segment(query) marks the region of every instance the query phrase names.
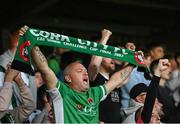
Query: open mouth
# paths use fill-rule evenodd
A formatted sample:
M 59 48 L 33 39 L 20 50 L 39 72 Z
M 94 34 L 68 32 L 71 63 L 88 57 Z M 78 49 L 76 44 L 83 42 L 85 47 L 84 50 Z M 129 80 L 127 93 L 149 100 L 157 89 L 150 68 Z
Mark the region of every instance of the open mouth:
M 89 80 L 88 77 L 84 77 L 83 82 L 87 85 Z
M 88 82 L 88 79 L 83 79 L 84 82 Z

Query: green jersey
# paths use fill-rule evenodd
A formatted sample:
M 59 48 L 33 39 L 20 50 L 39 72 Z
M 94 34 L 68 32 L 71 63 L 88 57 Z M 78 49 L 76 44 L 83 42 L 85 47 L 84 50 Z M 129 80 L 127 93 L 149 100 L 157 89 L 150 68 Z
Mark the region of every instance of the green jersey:
M 98 107 L 101 100 L 102 99 L 104 98 L 106 94 L 106 90 L 104 86 L 101 86 L 89 88 L 90 89 L 86 92 L 78 92 L 74 90 L 66 84 L 59 81 L 56 86 L 57 88 L 54 89 L 50 91 L 49 92 L 52 98 L 53 102 L 53 107 L 54 119 L 55 123 L 98 123 L 99 121 L 99 107 Z

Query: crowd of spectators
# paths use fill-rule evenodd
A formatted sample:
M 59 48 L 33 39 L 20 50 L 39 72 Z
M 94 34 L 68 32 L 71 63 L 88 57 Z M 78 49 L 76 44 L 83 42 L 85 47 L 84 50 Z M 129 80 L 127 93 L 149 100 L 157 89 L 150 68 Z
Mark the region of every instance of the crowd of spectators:
M 129 63 L 118 60 L 92 55 L 88 55 L 61 48 L 48 48 L 52 49 L 50 53 L 45 55 L 38 46 L 32 47 L 31 55 L 33 59 L 34 75 L 31 75 L 11 68 L 11 64 L 14 58 L 18 45 L 19 35 L 24 35 L 28 28 L 29 27 L 25 26 L 10 33 L 8 44 L 8 49 L 0 55 L 0 122 L 3 123 L 180 123 L 180 51 L 175 52 L 167 55 L 164 45 L 156 42 L 148 43 L 143 48 L 139 48 L 134 42 L 127 42 L 124 46 L 120 44 L 118 47 L 122 47 L 134 51 L 143 51 L 144 66 L 142 67 L 133 65 Z M 107 44 L 109 39 L 113 33 L 107 29 L 103 29 L 101 32 L 101 39 L 95 39 L 98 43 Z

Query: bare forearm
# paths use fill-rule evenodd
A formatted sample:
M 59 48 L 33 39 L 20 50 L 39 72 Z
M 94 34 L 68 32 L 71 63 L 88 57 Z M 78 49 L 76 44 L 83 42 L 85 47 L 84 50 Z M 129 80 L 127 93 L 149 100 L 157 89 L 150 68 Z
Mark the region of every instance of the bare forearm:
M 37 67 L 38 67 L 41 72 L 43 77 L 44 77 L 45 82 L 49 90 L 50 89 L 55 88 L 56 86 L 57 79 L 54 73 L 48 66 L 48 65 L 47 61 L 45 57 L 40 50 L 39 47 L 34 47 L 32 50 L 32 56 L 35 63 Z
M 94 81 L 99 71 L 99 67 L 100 67 L 102 61 L 102 57 L 98 56 L 92 56 L 90 64 L 88 68 L 88 72 L 90 80 L 93 81 Z
M 88 68 L 89 77 L 91 81 L 94 81 L 99 71 L 99 70 L 103 57 L 98 56 L 94 56 L 94 54 L 91 58 L 91 60 L 90 64 Z M 109 38 L 112 33 L 108 30 L 104 29 L 103 31 L 102 29 L 102 36 L 99 43 L 105 45 L 109 39 Z
M 102 36 L 99 43 L 104 44 L 105 45 L 109 39 L 111 34 L 113 34 L 109 32 L 106 34 L 102 34 Z
M 7 110 L 10 104 L 13 90 L 12 89 L 12 83 L 8 82 L 5 82 L 4 85 L 0 91 L 0 111 L 4 111 Z
M 108 82 L 108 83 L 105 84 L 108 94 L 110 92 L 117 87 L 121 87 L 126 81 L 126 80 L 129 76 L 132 71 L 133 67 L 134 66 L 128 66 L 123 69 L 117 72 L 116 72 L 113 74 Z
M 32 56 L 33 60 L 38 68 L 42 71 L 45 69 L 49 68 L 48 67 L 47 61 L 45 57 L 40 50 L 39 47 L 35 46 L 32 50 Z

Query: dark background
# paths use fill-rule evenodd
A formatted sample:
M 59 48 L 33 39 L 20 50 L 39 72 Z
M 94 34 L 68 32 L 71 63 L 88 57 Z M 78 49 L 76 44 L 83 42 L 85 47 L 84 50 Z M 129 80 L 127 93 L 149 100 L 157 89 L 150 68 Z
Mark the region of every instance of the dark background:
M 128 41 L 134 41 L 140 48 L 146 45 L 151 41 L 155 41 L 166 45 L 167 52 L 175 52 L 180 50 L 180 8 L 180 0 L 2 0 L 0 6 L 1 25 L 0 28 L 0 48 L 2 53 L 7 47 L 7 42 L 6 42 L 9 30 L 10 30 L 18 26 L 21 26 L 25 24 L 30 27 L 37 28 L 44 30 L 55 32 L 75 37 L 79 37 L 85 39 L 91 40 L 95 36 L 100 36 L 101 32 L 100 31 L 104 28 L 110 29 L 113 33 L 113 34 L 109 42 L 116 45 L 120 45 Z

